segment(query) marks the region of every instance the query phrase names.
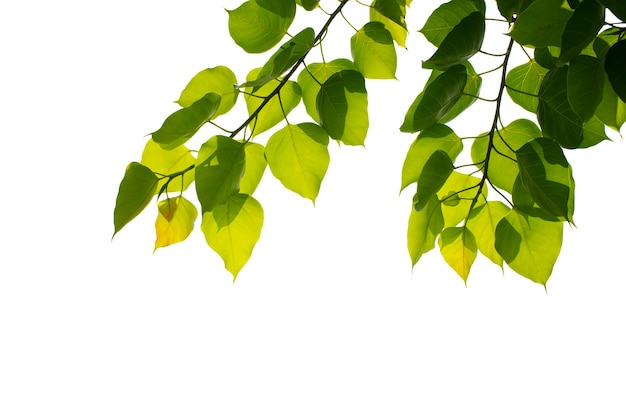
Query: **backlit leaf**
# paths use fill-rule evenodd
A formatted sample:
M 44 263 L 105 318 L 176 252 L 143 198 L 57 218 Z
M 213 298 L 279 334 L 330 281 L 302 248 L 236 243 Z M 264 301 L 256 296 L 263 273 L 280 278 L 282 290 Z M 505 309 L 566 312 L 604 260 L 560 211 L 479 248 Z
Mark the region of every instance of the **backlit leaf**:
M 303 7 L 305 10 L 309 11 L 313 10 L 318 7 L 319 3 L 319 0 L 296 0 L 296 3 Z
M 583 142 L 577 148 L 585 148 L 589 147 L 594 146 L 606 140 L 610 140 L 606 134 L 606 131 L 604 123 L 602 123 L 598 117 L 595 116 L 583 124 Z
M 285 35 L 295 16 L 296 6 L 294 0 L 248 0 L 234 10 L 227 10 L 229 17 L 228 23 L 230 35 L 237 45 L 249 53 L 259 53 L 267 51 L 277 44 Z M 272 8 L 272 2 L 277 4 Z
M 265 157 L 265 148 L 259 144 L 251 142 L 247 142 L 244 146 L 245 154 L 245 168 L 244 173 L 240 181 L 240 193 L 245 194 L 252 195 L 260 182 L 265 171 L 267 164 Z
M 467 71 L 467 80 L 460 99 L 451 108 L 439 121 L 439 123 L 447 123 L 457 117 L 474 103 L 479 95 L 482 83 L 482 79 L 480 75 L 478 75 L 469 61 L 463 62 L 463 64 Z M 440 72 L 435 70 L 434 69 L 433 73 Z
M 561 249 L 563 230 L 563 224 L 559 222 L 551 222 L 535 217 L 526 215 L 514 209 L 507 214 L 499 223 L 496 229 L 495 247 L 498 252 L 512 269 L 519 274 L 537 283 L 545 285 L 550 276 Z
M 220 105 L 221 97 L 215 93 L 208 93 L 188 107 L 180 109 L 169 116 L 158 130 L 151 134 L 152 140 L 166 150 L 170 150 L 182 145 L 194 135 L 203 125 L 214 117 Z
M 448 34 L 465 18 L 474 12 L 481 12 L 480 8 L 477 3 L 471 0 L 453 0 L 439 6 L 428 18 L 424 26 L 420 31 L 429 42 L 438 47 L 439 47 Z
M 611 85 L 606 79 L 605 81 L 603 91 L 602 100 L 596 109 L 596 115 L 600 121 L 609 127 L 619 132 L 624 123 L 626 123 L 626 103 L 619 98 L 618 98 Z
M 351 39 L 351 51 L 355 67 L 365 78 L 376 79 L 394 79 L 397 63 L 397 59 L 392 37 L 382 22 L 368 22 L 362 29 L 358 30 Z
M 626 101 L 626 39 L 624 39 L 611 46 L 607 53 L 604 68 L 615 93 L 622 101 Z
M 216 206 L 223 204 L 233 195 L 240 191 L 240 183 L 245 167 L 245 155 L 244 144 L 224 136 L 214 136 L 202 145 L 198 154 L 198 163 L 195 170 L 196 193 L 201 204 L 203 213 L 214 210 Z
M 530 193 L 536 203 L 554 216 L 566 218 L 569 222 L 573 222 L 574 200 L 574 191 L 575 187 L 571 167 L 567 161 L 560 146 L 553 140 L 546 138 L 537 138 L 521 147 L 516 153 L 520 175 L 523 185 Z
M 557 65 L 562 65 L 568 62 L 579 54 L 586 46 L 592 42 L 604 24 L 604 7 L 599 4 L 596 0 L 585 0 L 575 8 L 572 15 L 566 24 L 562 37 L 561 48 L 561 53 L 557 61 Z
M 439 245 L 441 253 L 444 259 L 453 270 L 466 282 L 471 268 L 477 256 L 477 247 L 475 238 L 471 231 L 464 227 L 451 227 L 443 230 L 439 239 Z
M 333 139 L 337 139 L 348 145 L 363 145 L 366 137 L 369 124 L 367 94 L 364 77 L 357 71 L 353 70 L 343 70 L 332 75 L 320 88 L 316 101 L 316 107 L 320 120 L 321 125 Z
M 584 55 L 579 55 L 572 59 L 567 74 L 567 99 L 575 113 L 579 115 L 582 119 L 586 121 L 592 118 L 598 105 L 602 99 L 604 76 L 600 59 Z
M 383 23 L 385 27 L 389 32 L 397 44 L 406 48 L 407 28 L 405 20 L 406 8 L 405 0 L 374 0 L 371 5 L 370 10 L 370 21 Z
M 549 70 L 542 67 L 534 60 L 530 61 L 510 70 L 506 76 L 506 80 L 507 92 L 513 101 L 526 110 L 534 113 L 537 111 L 538 101 L 538 96 L 543 79 Z
M 318 194 L 320 186 L 328 167 L 330 159 L 327 147 L 329 139 L 325 130 L 311 122 L 297 125 L 288 125 L 271 136 L 267 143 L 266 150 L 267 161 L 274 176 L 279 179 L 285 187 L 314 202 Z
M 410 107 L 407 113 L 403 124 L 400 129 L 402 132 L 415 132 L 420 131 L 440 121 L 454 106 L 462 96 L 467 80 L 467 69 L 462 65 L 455 65 L 442 73 L 428 85 L 425 88 L 422 94 L 419 95 Z
M 461 221 L 465 220 L 468 216 L 472 200 L 477 196 L 480 179 L 472 175 L 465 174 L 455 171 L 451 173 L 443 187 L 438 191 L 437 196 L 442 203 L 441 209 L 443 214 L 445 227 L 453 227 L 458 225 Z M 481 194 L 477 200 L 476 206 L 484 204 L 487 198 L 487 187 L 482 187 Z
M 464 147 L 461 140 L 447 125 L 436 124 L 429 127 L 420 133 L 418 137 L 412 144 L 407 153 L 402 170 L 402 179 L 401 190 L 410 184 L 418 181 L 424 166 L 432 154 L 437 150 L 441 150 L 447 153 L 453 162 L 460 153 Z
M 320 90 L 320 86 L 333 74 L 342 70 L 350 69 L 354 69 L 354 64 L 350 61 L 346 59 L 339 59 L 325 63 L 316 63 L 310 64 L 300 72 L 297 82 L 301 86 L 303 102 L 307 112 L 313 120 L 319 123 L 319 116 L 317 112 L 316 103 L 317 97 Z
M 412 209 L 409 217 L 407 235 L 407 245 L 413 266 L 417 263 L 423 254 L 433 249 L 435 245 L 436 236 L 440 233 L 444 226 L 444 221 L 441 208 L 441 204 L 437 198 L 432 198 L 421 211 Z
M 537 117 L 540 125 L 545 135 L 557 141 L 560 146 L 571 149 L 576 148 L 583 142 L 583 119 L 575 113 L 570 104 L 567 97 L 567 76 L 569 67 L 565 66 L 551 70 L 545 76 L 539 92 L 539 101 L 537 109 Z
M 165 150 L 152 140 L 149 140 L 144 148 L 141 160 L 141 164 L 149 168 L 152 172 L 163 175 L 168 175 L 183 171 L 195 164 L 196 159 L 187 147 L 183 145 L 170 150 Z M 168 192 L 182 191 L 187 189 L 194 181 L 194 170 L 192 169 L 183 175 L 179 176 L 171 181 L 167 186 Z M 168 178 L 161 178 L 157 186 L 156 192 L 159 192 L 166 183 Z
M 158 179 L 154 173 L 148 168 L 136 162 L 131 162 L 127 167 L 123 178 L 120 184 L 114 211 L 114 235 L 121 230 L 124 226 L 138 215 L 149 203 L 153 197 L 158 183 Z
M 468 230 L 472 232 L 476 239 L 477 246 L 481 253 L 491 260 L 493 263 L 502 267 L 503 263 L 502 256 L 496 251 L 495 244 L 495 238 L 496 228 L 500 220 L 510 212 L 510 208 L 498 201 L 490 201 L 473 209 L 468 220 L 467 225 Z
M 434 195 L 439 191 L 455 168 L 449 156 L 444 150 L 436 150 L 431 154 L 426 162 L 423 166 L 418 182 L 417 192 L 414 197 L 413 201 L 416 210 L 420 210 L 430 199 Z
M 219 106 L 213 117 L 227 113 L 234 105 L 238 96 L 238 91 L 235 87 L 237 83 L 235 74 L 228 68 L 224 66 L 216 66 L 218 67 L 204 69 L 195 75 L 189 82 L 182 92 L 177 103 L 183 107 L 189 107 L 194 103 L 209 93 L 217 93 L 221 98 Z
M 259 112 L 257 117 L 250 126 L 255 136 L 271 128 L 280 122 L 297 106 L 300 101 L 302 94 L 300 86 L 296 83 L 292 81 L 287 81 L 278 94 L 274 95 L 261 111 Z M 279 83 L 277 80 L 272 80 L 254 92 L 254 96 L 246 94 L 245 99 L 249 115 L 253 114 L 263 102 L 265 97 L 272 93 Z M 247 78 L 249 80 L 257 80 L 260 69 L 255 69 L 250 72 Z M 247 87 L 246 92 L 251 94 L 254 87 Z
M 551 46 L 561 46 L 562 35 L 566 25 L 573 13 L 565 0 L 542 0 L 540 1 L 535 1 L 519 14 L 514 24 L 510 34 L 514 40 L 523 45 L 530 46 L 537 48 Z
M 167 246 L 184 241 L 191 234 L 198 213 L 196 207 L 189 201 L 180 195 L 180 197 L 170 198 L 160 202 L 158 206 L 158 215 L 155 224 L 156 233 L 155 250 L 161 247 Z
M 216 207 L 214 211 L 203 213 L 201 228 L 208 244 L 223 260 L 226 268 L 236 279 L 239 272 L 247 262 L 260 236 L 264 218 L 264 212 L 259 202 L 252 197 L 244 194 L 237 194 L 232 196 L 223 204 Z
M 444 70 L 468 60 L 480 50 L 484 38 L 485 30 L 485 18 L 483 13 L 479 12 L 473 12 L 459 22 L 447 35 L 431 58 L 424 62 L 421 67 L 426 68 Z

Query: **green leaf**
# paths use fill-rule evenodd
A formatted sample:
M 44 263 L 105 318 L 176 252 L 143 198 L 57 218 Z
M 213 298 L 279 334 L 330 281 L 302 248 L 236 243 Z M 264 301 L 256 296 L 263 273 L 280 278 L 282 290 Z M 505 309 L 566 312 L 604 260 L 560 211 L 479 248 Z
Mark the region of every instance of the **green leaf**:
M 540 125 L 545 135 L 557 141 L 560 146 L 571 149 L 579 147 L 583 140 L 583 119 L 575 113 L 570 104 L 567 97 L 567 86 L 568 66 L 552 69 L 545 76 L 539 92 L 539 101 L 537 109 L 537 117 Z
M 520 119 L 514 121 L 507 126 L 497 131 L 493 137 L 493 149 L 489 156 L 488 175 L 490 182 L 495 186 L 512 194 L 514 182 L 519 172 L 515 152 L 525 144 L 534 139 L 541 136 L 541 131 L 532 121 L 525 119 Z M 486 133 L 474 140 L 471 151 L 471 156 L 473 161 L 479 168 L 484 170 L 484 165 L 487 155 L 487 151 L 489 144 L 489 135 Z
M 562 36 L 561 49 L 561 53 L 557 61 L 557 65 L 563 65 L 579 54 L 586 46 L 592 42 L 604 24 L 604 7 L 599 4 L 596 0 L 585 0 L 576 7 L 572 15 L 566 25 Z
M 554 69 L 557 65 L 557 58 L 554 57 L 551 52 L 551 49 L 556 47 L 544 47 L 540 48 L 536 48 L 534 51 L 534 58 L 537 63 L 542 67 L 546 69 Z
M 465 18 L 474 12 L 480 12 L 481 10 L 477 3 L 471 0 L 453 0 L 439 6 L 436 10 L 431 13 L 422 29 L 420 31 L 429 42 L 438 47 L 439 47 L 451 31 Z
M 237 45 L 249 53 L 259 53 L 267 51 L 276 45 L 285 35 L 295 16 L 296 6 L 294 0 L 248 0 L 234 10 L 227 10 L 229 17 L 228 23 L 230 35 Z
M 472 201 L 476 196 L 478 192 L 478 186 L 481 180 L 471 175 L 461 173 L 453 171 L 446 182 L 437 194 L 438 199 L 442 202 L 442 210 L 445 227 L 453 227 L 458 225 L 461 221 L 465 220 L 468 216 Z M 487 198 L 487 187 L 482 187 L 481 194 L 477 200 L 476 206 L 484 204 Z
M 521 181 L 536 203 L 552 215 L 564 218 L 573 223 L 574 199 L 575 186 L 571 167 L 566 159 L 560 146 L 553 140 L 546 138 L 537 138 L 523 146 L 516 152 Z
M 450 160 L 454 161 L 461 152 L 463 148 L 462 140 L 447 126 L 439 124 L 435 124 L 422 131 L 418 137 L 412 144 L 407 153 L 402 170 L 402 179 L 401 190 L 410 184 L 418 181 L 425 164 L 433 153 L 438 150 L 446 152 L 449 156 Z
M 481 89 L 482 81 L 481 76 L 477 74 L 470 62 L 466 60 L 463 64 L 467 71 L 467 80 L 461 96 L 454 106 L 439 120 L 439 123 L 447 123 L 457 117 L 468 108 L 476 101 Z M 440 72 L 434 69 L 433 73 L 438 73 Z
M 592 48 L 597 58 L 601 59 L 605 57 L 607 53 L 611 46 L 618 42 L 622 33 L 621 29 L 615 28 L 610 28 L 601 32 L 596 38 L 593 43 Z
M 465 227 L 451 227 L 443 230 L 439 239 L 439 245 L 441 253 L 444 259 L 453 270 L 466 282 L 471 268 L 477 256 L 477 246 L 475 238 L 471 231 Z
M 603 70 L 600 59 L 584 55 L 579 55 L 572 59 L 567 74 L 567 99 L 575 113 L 585 121 L 592 118 L 598 105 L 601 101 L 602 97 L 604 78 Z
M 566 221 L 565 217 L 559 218 L 555 216 L 539 206 L 535 201 L 528 190 L 523 184 L 521 179 L 521 175 L 519 175 L 515 180 L 513 188 L 512 197 L 514 208 L 523 213 L 531 216 L 541 218 L 548 221 Z
M 502 16 L 506 18 L 508 22 L 513 22 L 513 15 L 518 15 L 522 12 L 531 4 L 536 0 L 497 0 L 497 5 L 500 12 Z
M 626 38 L 614 44 L 608 51 L 606 57 L 604 68 L 613 89 L 621 101 L 626 101 Z
M 254 87 L 253 92 L 273 79 L 277 78 L 290 68 L 307 53 L 313 46 L 315 34 L 313 28 L 306 28 L 285 43 L 275 52 L 261 69 L 258 74 L 255 80 L 245 82 L 239 87 Z
M 319 6 L 319 0 L 296 0 L 296 3 L 301 6 L 306 10 L 309 11 L 313 10 Z
M 596 115 L 600 121 L 609 127 L 619 132 L 624 123 L 626 123 L 626 103 L 617 97 L 610 83 L 605 81 L 604 84 L 602 99 L 596 110 Z
M 374 0 L 371 5 L 370 10 L 370 21 L 383 23 L 385 27 L 389 32 L 396 43 L 402 47 L 406 47 L 407 29 L 405 20 L 406 8 L 405 0 Z
M 545 286 L 550 276 L 561 249 L 563 230 L 563 224 L 559 222 L 552 222 L 526 215 L 514 209 L 507 214 L 498 224 L 496 231 L 495 248 L 509 266 L 517 273 L 535 282 Z
M 412 210 L 408 221 L 407 240 L 407 245 L 413 266 L 418 262 L 421 256 L 434 248 L 436 236 L 440 233 L 444 226 L 444 221 L 440 201 L 436 198 L 432 198 L 421 211 Z
M 163 175 L 170 175 L 184 170 L 195 164 L 196 159 L 191 153 L 189 149 L 183 145 L 168 151 L 162 148 L 152 140 L 149 140 L 144 148 L 141 160 L 141 164 L 149 168 L 152 172 Z M 194 173 L 193 169 L 183 175 L 179 176 L 170 182 L 167 186 L 168 192 L 182 191 L 187 189 L 194 180 Z M 157 193 L 167 183 L 168 178 L 161 178 L 157 186 Z
M 351 39 L 351 51 L 355 67 L 365 78 L 376 79 L 394 79 L 397 63 L 397 58 L 392 36 L 382 22 L 368 22 L 362 29 L 358 30 Z
M 158 179 L 154 173 L 148 168 L 136 162 L 132 162 L 127 166 L 125 174 L 120 184 L 114 211 L 114 232 L 113 236 L 140 213 L 149 203 L 153 197 L 157 187 Z
M 513 26 L 513 29 L 510 34 L 516 42 L 526 46 L 531 46 L 537 48 L 551 46 L 561 46 L 562 35 L 566 25 L 573 13 L 565 0 L 541 0 L 535 1 L 519 14 Z
M 257 117 L 251 124 L 252 134 L 257 135 L 271 128 L 280 122 L 299 104 L 302 94 L 300 86 L 296 83 L 292 81 L 287 81 L 278 94 L 274 95 L 263 109 L 259 112 Z M 264 97 L 269 96 L 279 84 L 278 80 L 273 80 L 260 87 L 252 96 L 253 87 L 246 87 L 246 92 L 245 99 L 249 115 L 252 115 L 264 101 Z M 247 80 L 257 80 L 260 69 L 254 69 L 248 75 Z
M 577 148 L 586 148 L 594 146 L 606 140 L 610 140 L 606 134 L 605 124 L 601 122 L 597 116 L 594 116 L 593 118 L 583 124 L 583 142 Z
M 526 63 L 510 70 L 506 76 L 506 80 L 507 92 L 513 101 L 526 110 L 534 113 L 537 111 L 538 101 L 537 97 L 543 80 L 548 71 L 540 65 L 533 59 Z
M 153 141 L 158 144 L 164 149 L 171 150 L 183 144 L 193 136 L 203 125 L 214 117 L 220 105 L 221 97 L 215 93 L 208 93 L 188 107 L 180 109 L 169 116 L 158 130 L 151 134 Z
M 198 154 L 198 162 L 195 172 L 196 190 L 203 212 L 213 211 L 217 205 L 223 204 L 233 195 L 240 191 L 240 181 L 243 175 L 245 167 L 245 157 L 244 144 L 224 136 L 214 136 L 202 145 Z
M 422 67 L 426 68 L 444 70 L 468 60 L 480 50 L 484 38 L 485 30 L 485 18 L 483 13 L 479 12 L 473 12 L 459 22 L 448 34 L 432 57 L 426 61 L 422 63 Z
M 160 202 L 158 205 L 158 215 L 155 223 L 156 237 L 154 250 L 177 243 L 184 241 L 191 234 L 198 213 L 196 207 L 189 201 L 180 195 L 180 197 L 170 198 Z
M 314 202 L 318 194 L 321 183 L 329 166 L 330 158 L 327 147 L 329 140 L 326 131 L 314 123 L 304 123 L 297 125 L 288 125 L 271 136 L 267 143 L 266 156 L 268 163 L 273 174 L 285 187 Z
M 417 192 L 413 198 L 413 202 L 416 210 L 420 211 L 423 207 L 443 186 L 450 175 L 454 170 L 454 166 L 448 154 L 442 150 L 435 150 L 430 156 L 423 167 L 419 177 Z
M 600 0 L 600 2 L 610 9 L 613 14 L 617 17 L 623 21 L 626 21 L 626 3 L 622 0 Z
M 345 145 L 363 145 L 366 137 L 369 124 L 367 94 L 364 77 L 357 71 L 353 70 L 343 70 L 334 74 L 321 85 L 316 101 L 316 107 L 321 126 L 325 129 L 332 138 L 342 141 Z
M 245 169 L 240 181 L 240 187 L 239 192 L 242 194 L 252 195 L 260 182 L 265 171 L 267 164 L 265 157 L 265 148 L 259 144 L 251 142 L 247 142 L 244 146 L 245 154 Z
M 222 66 L 204 69 L 195 75 L 189 82 L 182 92 L 177 103 L 183 107 L 189 107 L 209 93 L 217 93 L 221 98 L 220 104 L 213 117 L 215 118 L 230 111 L 236 102 L 238 95 L 238 89 L 235 87 L 237 83 L 236 76 L 228 67 Z
M 490 201 L 473 209 L 468 220 L 467 225 L 468 230 L 475 236 L 478 249 L 485 256 L 490 259 L 493 263 L 502 267 L 503 263 L 503 257 L 496 251 L 495 244 L 495 238 L 496 228 L 501 219 L 510 212 L 510 208 L 498 201 Z
M 422 94 L 419 95 L 410 107 L 407 113 L 403 124 L 400 129 L 403 132 L 415 132 L 420 131 L 440 121 L 454 106 L 462 96 L 467 80 L 467 69 L 462 65 L 455 65 L 442 73 L 428 85 L 425 88 Z
M 325 63 L 315 63 L 307 65 L 307 68 L 302 70 L 299 75 L 297 82 L 301 86 L 304 105 L 309 116 L 319 124 L 319 116 L 317 112 L 316 103 L 317 97 L 320 90 L 320 86 L 334 74 L 342 70 L 350 69 L 354 69 L 353 63 L 346 59 L 338 59 L 333 61 Z
M 244 194 L 237 194 L 232 196 L 223 204 L 216 207 L 214 211 L 203 214 L 201 227 L 208 245 L 223 259 L 226 268 L 236 280 L 238 274 L 249 259 L 256 244 L 260 237 L 264 219 L 264 212 L 259 202 L 252 197 Z

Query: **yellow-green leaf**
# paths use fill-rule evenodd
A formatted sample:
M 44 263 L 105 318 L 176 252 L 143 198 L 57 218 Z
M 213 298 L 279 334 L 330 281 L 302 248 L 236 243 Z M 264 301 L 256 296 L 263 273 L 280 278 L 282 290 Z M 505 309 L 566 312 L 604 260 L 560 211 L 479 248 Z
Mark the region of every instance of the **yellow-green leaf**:
M 365 78 L 376 79 L 394 79 L 397 65 L 397 58 L 392 36 L 382 22 L 368 22 L 362 29 L 358 30 L 351 39 L 351 51 L 355 67 Z
M 158 215 L 155 224 L 156 233 L 155 250 L 159 248 L 181 242 L 189 236 L 193 229 L 196 218 L 198 213 L 196 207 L 189 201 L 180 195 L 180 197 L 170 198 L 160 202 L 158 206 Z
M 249 53 L 259 53 L 267 51 L 277 44 L 285 35 L 295 16 L 296 8 L 295 0 L 272 0 L 276 6 L 271 8 L 271 3 L 254 0 L 248 0 L 234 10 L 228 10 L 229 17 L 228 24 L 231 37 L 239 46 Z
M 166 150 L 157 144 L 153 140 L 149 140 L 146 145 L 142 154 L 141 164 L 149 168 L 152 172 L 163 175 L 168 175 L 184 171 L 196 163 L 196 159 L 187 147 L 182 145 L 171 150 Z M 187 172 L 173 179 L 167 186 L 167 191 L 172 192 L 185 190 L 194 182 L 194 170 L 193 168 Z M 156 192 L 159 192 L 169 179 L 161 178 L 157 186 Z
M 423 254 L 433 249 L 435 244 L 436 236 L 440 233 L 444 226 L 444 221 L 440 201 L 436 198 L 432 198 L 420 212 L 412 208 L 408 223 L 407 238 L 407 245 L 413 266 L 417 263 Z
M 238 89 L 235 87 L 237 83 L 236 76 L 228 67 L 222 66 L 205 69 L 197 73 L 189 82 L 181 93 L 177 103 L 183 107 L 188 107 L 209 93 L 217 93 L 221 98 L 220 104 L 213 117 L 215 118 L 220 115 L 227 113 L 234 105 L 238 96 Z
M 114 235 L 141 212 L 149 203 L 153 197 L 158 183 L 158 179 L 154 173 L 148 168 L 136 162 L 132 162 L 127 166 L 125 174 L 120 184 L 114 211 Z
M 245 168 L 244 173 L 240 181 L 240 193 L 245 194 L 252 195 L 260 182 L 265 171 L 267 164 L 265 157 L 265 148 L 259 144 L 251 142 L 247 142 L 244 147 L 245 153 Z
M 208 245 L 223 259 L 226 269 L 232 274 L 235 280 L 240 271 L 247 262 L 260 236 L 264 218 L 264 212 L 259 202 L 249 195 L 241 194 L 236 194 L 223 204 L 216 207 L 214 211 L 203 213 L 201 228 Z
M 451 227 L 443 230 L 439 239 L 439 245 L 441 253 L 444 259 L 453 270 L 466 282 L 471 268 L 477 256 L 477 247 L 474 235 L 465 227 Z
M 496 228 L 500 220 L 509 213 L 510 208 L 498 201 L 490 201 L 472 210 L 470 217 L 467 223 L 467 227 L 476 238 L 477 246 L 481 253 L 492 261 L 493 263 L 502 267 L 503 262 L 503 258 L 497 251 L 495 247 L 495 238 Z

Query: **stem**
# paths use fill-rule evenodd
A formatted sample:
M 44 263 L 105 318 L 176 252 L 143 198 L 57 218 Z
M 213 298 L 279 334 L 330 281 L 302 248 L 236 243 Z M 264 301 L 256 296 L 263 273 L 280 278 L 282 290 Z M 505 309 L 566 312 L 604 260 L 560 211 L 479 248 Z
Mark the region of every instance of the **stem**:
M 279 93 L 280 91 L 301 65 L 311 49 L 310 49 L 303 54 L 303 55 L 294 65 L 286 75 L 282 79 L 278 85 L 263 101 L 254 111 L 242 125 L 241 125 L 230 134 L 230 138 L 234 138 L 237 134 L 252 122 L 275 95 Z M 341 0 L 340 4 L 331 15 L 315 38 L 313 44 L 314 45 L 318 43 L 326 33 L 330 25 L 337 15 L 338 15 L 349 0 Z

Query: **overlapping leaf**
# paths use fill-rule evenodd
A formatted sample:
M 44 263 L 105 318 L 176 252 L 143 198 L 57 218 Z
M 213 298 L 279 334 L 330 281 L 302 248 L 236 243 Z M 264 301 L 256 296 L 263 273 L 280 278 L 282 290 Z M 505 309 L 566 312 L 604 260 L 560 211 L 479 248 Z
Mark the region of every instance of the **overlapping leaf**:
M 626 101 L 626 38 L 614 44 L 608 51 L 606 56 L 604 68 L 615 93 L 622 101 Z
M 454 166 L 450 158 L 449 154 L 442 150 L 435 150 L 428 158 L 421 171 L 418 182 L 417 192 L 413 199 L 413 203 L 417 211 L 420 211 L 426 204 L 443 186 L 452 172 L 454 171 Z
M 146 207 L 153 197 L 158 183 L 158 179 L 154 173 L 148 168 L 136 162 L 132 162 L 127 167 L 123 178 L 120 184 L 114 211 L 114 235 L 118 232 L 129 222 L 133 219 Z
M 603 69 L 600 60 L 591 56 L 579 55 L 572 59 L 567 74 L 567 99 L 575 113 L 585 121 L 592 118 L 598 105 L 602 99 L 604 79 Z
M 209 93 L 217 93 L 221 98 L 220 103 L 218 108 L 213 116 L 214 118 L 218 116 L 226 113 L 232 109 L 238 97 L 238 91 L 236 87 L 237 82 L 235 74 L 228 67 L 222 66 L 205 69 L 197 73 L 189 82 L 181 93 L 177 103 L 183 107 L 189 107 Z
M 363 76 L 356 70 L 343 70 L 332 75 L 321 86 L 315 102 L 321 125 L 333 139 L 337 139 L 348 145 L 363 145 L 366 137 L 369 124 L 367 93 Z
M 481 8 L 480 4 L 471 0 L 453 0 L 439 6 L 428 18 L 424 26 L 420 31 L 429 42 L 438 47 L 439 47 L 450 32 L 466 17 L 475 12 L 485 12 Z M 481 5 L 484 7 L 484 3 Z
M 318 0 L 296 0 L 296 3 L 303 7 L 305 10 L 309 11 L 313 10 L 318 7 L 320 1 Z
M 286 33 L 295 16 L 296 6 L 294 0 L 248 0 L 234 10 L 228 10 L 229 18 L 228 23 L 230 35 L 237 45 L 249 53 L 259 53 L 267 51 L 278 43 Z
M 433 249 L 435 245 L 436 236 L 440 233 L 444 226 L 444 221 L 440 201 L 434 197 L 419 211 L 412 208 L 408 223 L 407 238 L 407 245 L 413 266 L 417 263 L 423 254 Z
M 441 203 L 441 209 L 443 214 L 445 227 L 452 227 L 457 226 L 460 222 L 465 220 L 468 216 L 472 201 L 478 193 L 478 186 L 481 180 L 474 176 L 455 171 L 451 173 L 443 187 L 438 191 L 437 196 Z M 482 187 L 481 192 L 476 201 L 476 208 L 487 201 L 487 187 Z
M 514 24 L 510 34 L 515 41 L 523 45 L 531 46 L 537 48 L 551 46 L 561 46 L 562 35 L 566 25 L 573 13 L 571 9 L 566 5 L 564 5 L 564 0 L 543 0 L 539 1 L 535 1 L 519 14 Z
M 397 58 L 392 36 L 382 22 L 368 22 L 365 26 L 356 32 L 351 39 L 351 52 L 356 69 L 366 78 L 375 79 L 394 79 L 397 65 Z
M 314 123 L 305 123 L 297 125 L 288 125 L 271 136 L 267 143 L 266 152 L 267 161 L 274 176 L 279 179 L 285 187 L 314 202 L 318 194 L 320 186 L 328 167 L 330 159 L 327 147 L 329 140 L 326 131 Z
M 244 147 L 245 155 L 245 167 L 243 176 L 241 178 L 239 192 L 242 194 L 252 195 L 260 182 L 265 171 L 267 164 L 265 157 L 265 148 L 259 144 L 251 142 L 247 142 Z
M 441 253 L 444 259 L 453 270 L 466 282 L 471 268 L 477 256 L 477 247 L 475 238 L 471 231 L 465 227 L 451 227 L 443 230 L 439 239 L 439 245 Z
M 374 0 L 371 5 L 370 10 L 370 21 L 383 23 L 385 27 L 399 46 L 406 47 L 407 29 L 405 18 L 407 5 L 405 0 Z
M 495 238 L 496 228 L 501 219 L 510 212 L 510 208 L 498 201 L 490 201 L 485 204 L 479 206 L 473 209 L 468 220 L 467 225 L 468 230 L 474 235 L 478 249 L 483 255 L 490 259 L 493 263 L 502 267 L 503 263 L 503 258 L 497 251 L 495 247 Z
M 511 69 L 506 76 L 506 80 L 507 92 L 514 102 L 526 110 L 534 113 L 537 111 L 538 101 L 537 97 L 543 80 L 548 71 L 540 65 L 533 59 L 526 63 Z
M 259 202 L 249 195 L 237 194 L 230 197 L 225 203 L 218 206 L 211 212 L 203 213 L 201 228 L 208 244 L 223 260 L 226 268 L 236 280 L 238 274 L 249 259 L 254 248 L 260 236 L 264 219 L 264 212 Z
M 245 155 L 244 144 L 224 136 L 214 136 L 202 145 L 198 154 L 198 163 L 195 170 L 196 193 L 201 204 L 203 213 L 212 211 L 218 206 L 225 203 L 233 195 L 240 191 L 240 181 L 243 175 L 245 167 Z
M 609 82 L 605 80 L 604 85 L 602 99 L 596 110 L 595 115 L 600 121 L 616 131 L 619 131 L 626 121 L 626 103 L 617 96 Z
M 568 62 L 579 54 L 586 46 L 592 42 L 604 24 L 604 7 L 599 4 L 596 0 L 583 0 L 575 9 L 572 15 L 566 24 L 562 37 L 561 48 L 561 53 L 557 61 L 557 65 L 562 65 Z
M 170 150 L 165 150 L 152 140 L 148 140 L 142 154 L 141 164 L 149 168 L 152 172 L 164 175 L 174 174 L 185 170 L 195 164 L 196 159 L 187 147 L 183 145 Z M 190 171 L 171 180 L 167 185 L 167 190 L 171 192 L 186 190 L 194 180 L 194 172 L 192 168 Z M 168 182 L 168 178 L 162 178 L 157 185 L 156 192 L 160 192 L 161 188 Z
M 507 21 L 512 22 L 514 15 L 518 15 L 526 9 L 526 8 L 536 0 L 497 0 L 497 5 L 501 15 L 507 19 Z
M 170 198 L 160 202 L 158 206 L 158 215 L 155 223 L 156 237 L 154 250 L 177 243 L 184 241 L 190 234 L 193 230 L 195 221 L 198 213 L 196 207 L 188 200 L 181 196 L 173 198 Z
M 519 274 L 537 283 L 545 285 L 550 276 L 561 249 L 563 232 L 563 223 L 547 221 L 537 217 L 529 216 L 514 209 L 507 214 L 498 224 L 496 231 L 495 247 L 498 252 L 512 269 Z

